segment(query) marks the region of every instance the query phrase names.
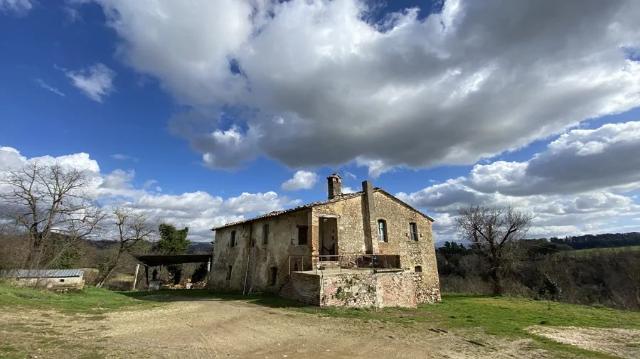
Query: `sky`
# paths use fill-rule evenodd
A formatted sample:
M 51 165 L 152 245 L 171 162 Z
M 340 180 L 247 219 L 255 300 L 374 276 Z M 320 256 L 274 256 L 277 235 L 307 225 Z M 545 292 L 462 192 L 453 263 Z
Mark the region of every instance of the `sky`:
M 192 241 L 211 241 L 213 226 L 326 198 L 326 175 L 341 173 L 346 191 L 357 191 L 366 179 L 435 218 L 436 241 L 460 239 L 453 222 L 459 208 L 471 205 L 512 206 L 534 216 L 529 237 L 563 236 L 590 233 L 640 231 L 640 24 L 640 4 L 636 1 L 443 1 L 305 1 L 233 0 L 176 2 L 171 0 L 74 0 L 62 1 L 0 0 L 0 174 L 31 162 L 62 163 L 92 175 L 92 192 L 98 205 L 127 207 L 147 215 L 151 220 L 189 227 Z

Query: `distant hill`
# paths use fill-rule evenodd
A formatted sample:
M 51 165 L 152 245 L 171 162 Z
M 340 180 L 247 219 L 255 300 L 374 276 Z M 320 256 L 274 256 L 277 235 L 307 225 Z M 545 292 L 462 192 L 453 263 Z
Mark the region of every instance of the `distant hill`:
M 208 242 L 191 242 L 187 250 L 187 253 L 192 254 L 211 254 L 213 249 L 212 243 Z
M 590 235 L 575 236 L 560 238 L 553 237 L 548 239 L 551 243 L 564 244 L 576 249 L 607 248 L 629 246 L 635 246 L 640 245 L 640 232 L 632 232 L 628 233 L 614 233 Z

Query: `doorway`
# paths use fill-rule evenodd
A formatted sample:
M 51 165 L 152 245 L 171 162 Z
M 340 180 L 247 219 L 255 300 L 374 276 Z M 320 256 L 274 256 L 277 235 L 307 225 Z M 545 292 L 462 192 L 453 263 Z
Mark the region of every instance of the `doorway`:
M 337 218 L 327 217 L 320 217 L 319 236 L 319 252 L 321 256 L 334 256 L 338 254 L 337 233 Z M 321 257 L 321 260 L 336 261 L 339 259 L 336 257 Z

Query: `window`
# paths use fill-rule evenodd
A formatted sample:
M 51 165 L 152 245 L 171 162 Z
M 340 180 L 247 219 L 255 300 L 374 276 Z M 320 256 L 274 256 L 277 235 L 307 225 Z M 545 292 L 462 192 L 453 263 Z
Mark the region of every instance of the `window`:
M 422 267 L 420 266 L 415 266 L 414 269 L 415 272 L 422 272 Z
M 378 221 L 378 233 L 379 241 L 384 242 L 388 242 L 387 229 L 387 225 L 385 220 L 381 219 L 379 220 Z
M 278 273 L 277 267 L 270 267 L 269 276 L 269 285 L 272 286 L 276 285 L 277 279 L 277 271 Z
M 236 232 L 234 229 L 230 234 L 230 247 L 235 247 L 236 245 Z
M 300 225 L 299 227 L 298 225 L 298 245 L 307 245 L 308 243 L 308 226 L 304 225 Z
M 263 230 L 262 235 L 263 235 L 263 239 L 262 241 L 263 245 L 267 245 L 268 244 L 269 230 L 269 226 L 268 224 L 264 224 L 263 226 Z
M 226 274 L 226 279 L 228 282 L 231 278 L 232 272 L 232 266 L 228 266 L 227 275 Z
M 409 222 L 410 228 L 410 235 L 412 240 L 414 241 L 418 241 L 418 236 L 419 238 L 418 232 L 417 225 L 415 222 L 411 222 L 410 224 Z

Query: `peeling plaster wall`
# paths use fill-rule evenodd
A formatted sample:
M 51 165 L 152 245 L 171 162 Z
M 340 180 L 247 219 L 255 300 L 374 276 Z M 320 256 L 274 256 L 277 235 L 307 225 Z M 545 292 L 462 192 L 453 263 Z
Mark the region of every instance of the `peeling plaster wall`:
M 217 290 L 265 292 L 272 292 L 277 293 L 288 278 L 289 270 L 289 256 L 300 255 L 308 257 L 311 253 L 310 245 L 298 245 L 298 226 L 309 225 L 310 210 L 302 210 L 283 216 L 268 218 L 225 228 L 216 231 L 216 239 L 214 245 L 213 267 L 210 276 L 209 286 Z M 270 267 L 277 267 L 277 279 L 275 285 L 270 285 L 269 280 Z M 269 235 L 267 245 L 263 244 L 263 224 L 269 224 Z M 236 230 L 236 247 L 230 247 L 231 232 Z M 231 278 L 227 280 L 228 266 L 232 266 Z M 307 237 L 309 242 L 310 235 L 308 232 Z M 255 245 L 251 245 L 252 239 Z
M 415 282 L 415 274 L 406 272 L 384 273 L 364 273 L 359 274 L 346 273 L 329 276 L 321 278 L 320 306 L 337 306 L 362 308 L 367 307 L 416 307 L 418 303 Z

